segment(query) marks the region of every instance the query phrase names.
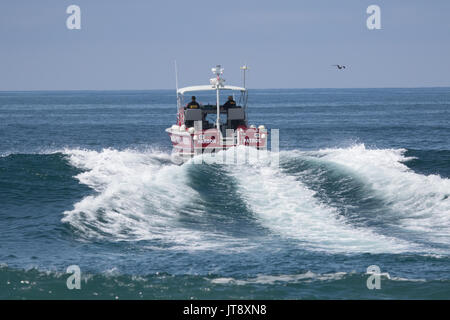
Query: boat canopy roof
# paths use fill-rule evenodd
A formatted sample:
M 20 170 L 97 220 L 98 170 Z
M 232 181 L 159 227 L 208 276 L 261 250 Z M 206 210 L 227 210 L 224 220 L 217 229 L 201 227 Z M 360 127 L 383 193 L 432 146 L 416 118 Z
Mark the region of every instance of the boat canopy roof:
M 183 95 L 185 92 L 202 91 L 211 91 L 216 90 L 216 86 L 214 85 L 200 85 L 198 86 L 191 86 L 178 89 L 178 93 Z M 234 86 L 225 85 L 219 87 L 219 90 L 234 90 L 244 92 L 248 90 L 246 88 Z

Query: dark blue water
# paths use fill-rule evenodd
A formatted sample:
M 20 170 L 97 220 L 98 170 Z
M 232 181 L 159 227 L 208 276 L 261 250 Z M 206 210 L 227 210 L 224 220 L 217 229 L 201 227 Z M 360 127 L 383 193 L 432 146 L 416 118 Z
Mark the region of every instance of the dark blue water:
M 280 130 L 279 167 L 267 164 L 256 151 L 237 149 L 250 158 L 248 162 L 235 165 L 186 163 L 179 165 L 172 163 L 170 141 L 164 130 L 175 122 L 175 96 L 173 91 L 81 92 L 1 92 L 0 100 L 0 299 L 26 298 L 196 299 L 259 298 L 263 299 L 334 298 L 417 298 L 450 299 L 450 88 L 425 89 L 251 90 L 249 101 L 250 123 Z M 82 273 L 81 290 L 68 290 L 66 268 L 78 264 Z M 366 268 L 377 265 L 381 272 L 381 290 L 368 290 Z

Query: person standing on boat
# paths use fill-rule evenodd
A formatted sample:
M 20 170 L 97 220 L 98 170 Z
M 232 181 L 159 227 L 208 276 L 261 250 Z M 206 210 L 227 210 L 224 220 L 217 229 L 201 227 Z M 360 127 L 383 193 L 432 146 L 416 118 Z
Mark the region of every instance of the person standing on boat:
M 196 109 L 200 108 L 200 106 L 196 101 L 196 97 L 194 96 L 192 96 L 192 101 L 187 104 L 187 109 Z
M 228 98 L 227 102 L 223 105 L 224 109 L 228 109 L 236 106 L 236 102 L 233 100 L 233 96 L 228 96 Z

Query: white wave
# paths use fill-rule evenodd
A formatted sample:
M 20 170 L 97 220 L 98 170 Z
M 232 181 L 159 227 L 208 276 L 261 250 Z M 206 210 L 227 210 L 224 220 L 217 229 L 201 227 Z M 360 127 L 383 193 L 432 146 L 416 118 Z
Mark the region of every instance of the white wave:
M 437 175 L 426 175 L 415 173 L 403 163 L 411 159 L 404 155 L 405 149 L 367 149 L 362 143 L 349 148 L 341 149 L 325 149 L 314 153 L 322 160 L 338 164 L 355 173 L 375 192 L 376 196 L 384 200 L 392 213 L 385 217 L 386 222 L 392 221 L 392 223 L 404 229 L 421 233 L 424 237 L 437 243 L 450 244 L 450 180 Z
M 261 274 L 253 278 L 245 279 L 237 279 L 229 277 L 224 277 L 212 279 L 210 283 L 219 284 L 245 285 L 250 284 L 264 284 L 287 283 L 307 282 L 316 281 L 322 281 L 339 280 L 348 274 L 345 272 L 341 272 L 322 274 L 317 274 L 310 271 L 305 272 L 307 273 L 296 274 L 276 275 L 267 275 Z
M 74 205 L 73 210 L 64 212 L 63 222 L 68 223 L 80 232 L 83 238 L 101 238 L 116 241 L 161 240 L 178 248 L 193 249 L 207 249 L 219 246 L 224 239 L 216 236 L 217 242 L 211 241 L 212 236 L 200 231 L 188 228 L 179 223 L 180 214 L 191 215 L 200 215 L 205 212 L 201 202 L 194 200 L 199 199 L 198 193 L 188 185 L 187 165 L 180 166 L 168 163 L 171 155 L 155 151 L 141 152 L 130 150 L 119 151 L 112 149 L 105 149 L 99 152 L 86 150 L 65 150 L 71 165 L 86 171 L 75 176 L 80 182 L 95 190 L 97 194 L 86 197 Z
M 355 271 L 350 273 L 344 272 L 327 273 L 321 274 L 308 271 L 307 272 L 298 274 L 267 275 L 261 274 L 253 278 L 243 279 L 237 279 L 230 277 L 223 277 L 211 279 L 210 282 L 214 284 L 233 285 L 265 284 L 288 283 L 292 283 L 320 281 L 335 281 L 343 279 L 345 277 L 358 274 Z M 380 273 L 379 275 L 382 280 L 387 280 L 405 282 L 426 282 L 426 279 L 412 279 L 400 277 L 393 277 L 388 273 Z M 361 276 L 365 278 L 371 274 L 359 274 Z
M 426 279 L 419 278 L 415 279 L 412 279 L 400 277 L 393 277 L 389 276 L 388 280 L 403 282 L 426 282 Z
M 300 240 L 303 246 L 310 249 L 345 253 L 364 252 L 377 253 L 414 251 L 415 247 L 411 244 L 399 239 L 389 237 L 378 234 L 367 228 L 357 228 L 349 224 L 343 217 L 339 215 L 336 209 L 319 202 L 315 196 L 315 192 L 309 189 L 293 177 L 285 174 L 276 166 L 267 165 L 267 163 L 254 161 L 249 165 L 243 165 L 229 166 L 229 171 L 239 183 L 239 188 L 242 196 L 256 216 L 264 226 L 280 235 Z M 255 159 L 260 157 L 257 150 L 250 150 L 250 157 Z
M 0 154 L 0 158 L 5 158 L 12 155 L 50 155 L 62 152 L 62 148 L 43 147 L 39 147 L 41 148 L 23 149 L 18 149 L 18 148 L 11 150 L 5 151 L 1 151 Z
M 190 186 L 188 173 L 192 160 L 181 166 L 170 164 L 171 155 L 161 152 L 105 149 L 101 151 L 77 150 L 64 150 L 72 165 L 85 171 L 76 177 L 80 182 L 95 190 L 97 194 L 86 197 L 74 205 L 73 210 L 66 211 L 62 220 L 81 232 L 82 238 L 104 238 L 115 241 L 161 240 L 175 248 L 201 249 L 230 248 L 244 248 L 242 241 L 222 234 L 197 230 L 179 223 L 180 214 L 193 215 L 204 215 L 205 211 L 197 191 Z M 419 245 L 391 236 L 382 235 L 369 228 L 353 226 L 333 208 L 322 203 L 315 197 L 315 192 L 309 189 L 294 177 L 286 174 L 266 160 L 271 157 L 268 152 L 242 147 L 225 151 L 226 153 L 247 154 L 248 162 L 225 166 L 230 175 L 236 179 L 240 194 L 261 224 L 281 236 L 297 239 L 302 246 L 314 250 L 349 253 L 361 252 L 380 253 L 393 253 L 423 250 Z M 449 190 L 448 180 L 440 177 L 419 175 L 409 170 L 402 162 L 407 160 L 401 150 L 369 150 L 360 145 L 351 148 L 323 150 L 307 154 L 323 160 L 334 163 L 355 171 L 397 211 L 401 212 L 401 226 L 415 230 L 434 230 L 433 237 L 448 241 L 448 224 L 449 200 L 445 197 Z M 298 152 L 290 150 L 289 155 L 298 156 Z

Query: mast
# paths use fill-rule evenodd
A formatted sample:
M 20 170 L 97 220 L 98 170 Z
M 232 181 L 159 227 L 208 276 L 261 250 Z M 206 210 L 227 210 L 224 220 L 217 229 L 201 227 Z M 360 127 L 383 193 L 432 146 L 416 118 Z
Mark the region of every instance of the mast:
M 243 87 L 246 88 L 246 71 L 249 69 L 247 65 L 245 64 L 241 67 L 240 68 L 242 71 L 243 69 Z
M 223 86 L 223 82 L 226 81 L 220 76 L 222 75 L 224 70 L 221 66 L 222 65 L 215 65 L 217 66 L 211 69 L 214 75 L 215 73 L 216 77 L 216 78 L 211 79 L 211 84 L 215 85 L 216 91 L 216 102 L 217 112 L 216 123 L 216 127 L 220 135 L 220 87 Z
M 179 112 L 180 104 L 180 100 L 178 90 L 179 89 L 178 86 L 178 75 L 177 62 L 175 59 L 174 63 L 175 67 L 175 73 L 176 89 L 177 105 L 177 113 Z
M 245 116 L 245 122 L 247 126 L 248 117 L 247 114 L 247 99 L 248 95 L 247 91 L 246 91 L 243 97 L 244 108 Z M 243 71 L 243 86 L 246 90 L 246 71 L 250 69 L 249 68 L 246 64 L 239 68 Z

